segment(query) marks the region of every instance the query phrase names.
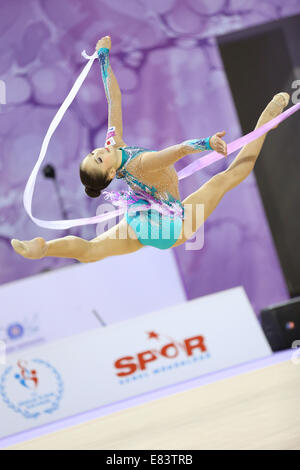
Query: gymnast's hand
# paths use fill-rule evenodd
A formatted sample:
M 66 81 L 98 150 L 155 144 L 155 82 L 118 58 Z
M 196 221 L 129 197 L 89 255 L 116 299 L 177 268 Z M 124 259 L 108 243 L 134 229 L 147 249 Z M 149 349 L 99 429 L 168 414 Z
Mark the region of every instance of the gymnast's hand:
M 227 146 L 226 142 L 221 139 L 225 134 L 227 132 L 223 131 L 222 132 L 218 132 L 211 137 L 209 142 L 212 149 L 221 154 L 225 156 L 227 156 Z
M 96 45 L 96 51 L 97 51 L 101 48 L 108 48 L 110 51 L 111 47 L 111 40 L 110 36 L 106 36 L 104 37 L 103 37 L 99 40 L 98 41 Z

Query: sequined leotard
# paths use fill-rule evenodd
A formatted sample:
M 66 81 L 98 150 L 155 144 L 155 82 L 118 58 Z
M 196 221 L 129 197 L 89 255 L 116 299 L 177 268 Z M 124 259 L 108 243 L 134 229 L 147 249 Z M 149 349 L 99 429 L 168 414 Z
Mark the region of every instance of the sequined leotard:
M 170 192 L 164 190 L 163 193 L 153 186 L 142 182 L 131 174 L 127 169 L 127 164 L 137 157 L 141 153 L 153 151 L 145 148 L 134 146 L 118 147 L 122 152 L 122 162 L 115 177 L 124 179 L 130 187 L 138 196 L 136 202 L 132 203 L 125 213 L 125 217 L 127 222 L 134 230 L 140 242 L 144 245 L 149 245 L 161 249 L 168 249 L 176 242 L 180 234 L 182 226 L 182 219 L 184 216 L 184 207 L 180 200 L 171 195 Z M 178 211 L 172 214 L 164 215 L 152 208 L 148 210 L 140 211 L 135 208 L 138 204 L 149 204 L 149 200 L 141 195 L 142 191 L 148 193 L 154 200 L 162 202 L 167 207 L 177 207 Z

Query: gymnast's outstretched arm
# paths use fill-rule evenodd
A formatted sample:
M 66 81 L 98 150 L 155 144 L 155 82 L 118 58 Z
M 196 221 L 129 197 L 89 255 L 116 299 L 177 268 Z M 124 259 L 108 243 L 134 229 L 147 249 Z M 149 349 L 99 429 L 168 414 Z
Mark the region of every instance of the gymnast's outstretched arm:
M 109 53 L 111 46 L 111 40 L 109 36 L 105 36 L 99 40 L 96 45 L 96 50 L 98 54 L 100 64 L 103 83 L 108 104 L 108 128 L 115 126 L 115 134 L 113 137 L 113 145 L 122 146 L 126 145 L 123 140 L 122 110 L 122 105 L 121 92 L 116 78 L 109 62 Z
M 226 142 L 221 139 L 225 134 L 225 130 L 221 132 L 218 132 L 212 136 L 207 138 L 187 140 L 179 144 L 168 147 L 160 151 L 150 152 L 145 152 L 141 157 L 141 166 L 144 171 L 158 171 L 170 166 L 183 157 L 192 153 L 198 153 L 207 150 L 214 150 L 226 156 L 227 154 L 227 147 Z

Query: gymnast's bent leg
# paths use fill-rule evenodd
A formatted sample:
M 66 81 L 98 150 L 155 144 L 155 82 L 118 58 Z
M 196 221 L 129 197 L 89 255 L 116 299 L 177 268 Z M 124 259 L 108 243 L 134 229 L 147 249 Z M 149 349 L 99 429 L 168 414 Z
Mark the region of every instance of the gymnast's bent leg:
M 124 217 L 119 223 L 97 237 L 91 240 L 85 240 L 79 237 L 73 236 L 68 236 L 56 239 L 46 242 L 43 238 L 39 237 L 29 241 L 21 241 L 13 239 L 11 243 L 16 252 L 26 258 L 33 259 L 40 259 L 46 257 L 52 257 L 73 258 L 83 263 L 95 262 L 111 256 L 133 253 L 143 247 L 133 230 L 127 223 Z
M 237 156 L 226 170 L 217 174 L 200 188 L 183 200 L 183 204 L 189 204 L 191 209 L 187 211 L 189 220 L 183 222 L 181 231 L 178 241 L 171 247 L 175 247 L 184 243 L 191 238 L 213 211 L 227 192 L 235 187 L 243 181 L 252 171 L 266 137 L 266 133 L 264 135 L 244 146 Z M 255 129 L 263 125 L 281 113 L 288 103 L 290 96 L 286 93 L 277 93 L 266 107 L 262 113 L 256 125 Z M 204 204 L 204 218 L 199 221 L 197 215 L 197 204 Z

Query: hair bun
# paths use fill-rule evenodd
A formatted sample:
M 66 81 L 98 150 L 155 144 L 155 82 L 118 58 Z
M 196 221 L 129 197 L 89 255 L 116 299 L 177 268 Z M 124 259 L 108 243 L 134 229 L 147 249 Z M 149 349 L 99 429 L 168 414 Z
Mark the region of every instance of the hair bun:
M 99 189 L 95 189 L 88 186 L 86 186 L 85 189 L 86 194 L 90 197 L 99 197 L 101 193 L 101 190 Z

